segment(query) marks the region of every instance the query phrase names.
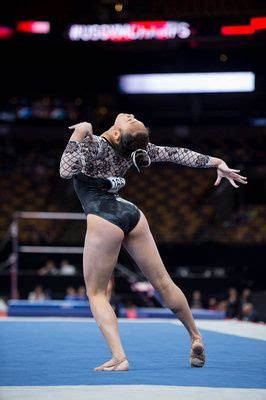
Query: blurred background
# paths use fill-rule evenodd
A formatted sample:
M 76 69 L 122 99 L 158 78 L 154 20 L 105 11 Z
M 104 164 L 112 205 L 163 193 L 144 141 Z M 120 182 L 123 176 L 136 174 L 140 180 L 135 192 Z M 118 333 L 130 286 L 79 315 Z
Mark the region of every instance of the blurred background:
M 3 313 L 10 299 L 25 299 L 33 302 L 45 300 L 86 299 L 82 270 L 82 249 L 86 227 L 84 219 L 69 219 L 56 213 L 83 213 L 71 183 L 59 177 L 59 162 L 70 135 L 68 126 L 81 121 L 90 121 L 97 136 L 110 127 L 119 112 L 133 113 L 150 128 L 150 140 L 155 144 L 183 147 L 221 158 L 248 177 L 249 184 L 236 190 L 225 181 L 216 189 L 214 185 L 216 170 L 187 168 L 172 164 L 156 164 L 138 174 L 134 169 L 127 174 L 127 186 L 120 192 L 122 196 L 134 202 L 146 215 L 168 271 L 187 296 L 191 306 L 196 309 L 217 311 L 230 318 L 266 321 L 265 261 L 266 257 L 266 187 L 265 183 L 266 161 L 266 62 L 265 58 L 266 30 L 266 3 L 258 0 L 208 1 L 138 0 L 48 1 L 9 1 L 1 11 L 0 22 L 1 85 L 0 98 L 0 150 L 1 154 L 0 227 L 0 294 Z M 128 255 L 122 249 L 110 288 L 110 295 L 117 312 L 123 307 L 131 314 L 138 307 L 162 308 L 161 300 L 145 280 Z M 207 79 L 207 83 L 196 88 L 194 81 L 196 77 Z M 148 80 L 157 74 L 154 83 Z M 163 83 L 170 78 L 170 86 Z M 220 73 L 238 73 L 229 76 Z

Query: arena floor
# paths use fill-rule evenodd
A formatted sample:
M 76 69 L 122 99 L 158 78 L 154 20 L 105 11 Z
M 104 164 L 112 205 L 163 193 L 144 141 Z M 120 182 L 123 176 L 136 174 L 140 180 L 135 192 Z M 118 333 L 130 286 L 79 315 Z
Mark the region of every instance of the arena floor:
M 109 358 L 109 352 L 99 331 L 93 320 L 83 319 L 51 318 L 2 318 L 0 322 L 0 357 L 2 361 L 0 365 L 0 400 L 48 400 L 52 399 L 69 400 L 100 400 L 125 398 L 129 400 L 185 399 L 196 400 L 210 399 L 215 400 L 266 400 L 266 326 L 235 321 L 198 321 L 206 345 L 207 363 L 203 369 L 191 369 L 189 365 L 189 339 L 184 328 L 173 320 L 120 320 L 120 329 L 123 342 L 130 362 L 131 370 L 127 372 L 94 372 L 92 368 Z

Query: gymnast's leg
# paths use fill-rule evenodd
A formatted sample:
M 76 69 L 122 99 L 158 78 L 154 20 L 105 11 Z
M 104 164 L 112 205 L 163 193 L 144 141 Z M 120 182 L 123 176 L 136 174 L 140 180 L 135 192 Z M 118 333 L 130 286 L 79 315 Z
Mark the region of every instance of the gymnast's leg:
M 109 346 L 112 355 L 112 359 L 104 364 L 96 368 L 96 370 L 128 370 L 128 365 L 122 345 L 119 334 L 116 315 L 107 298 L 107 286 L 116 263 L 119 252 L 124 235 L 123 231 L 115 225 L 95 215 L 89 214 L 87 217 L 87 230 L 85 240 L 83 258 L 83 266 L 86 289 L 89 300 L 92 313 Z
M 159 291 L 164 301 L 177 317 L 184 325 L 188 331 L 192 341 L 192 346 L 191 357 L 194 357 L 195 353 L 198 353 L 199 357 L 195 357 L 200 360 L 194 361 L 190 360 L 192 366 L 203 366 L 204 362 L 204 352 L 200 334 L 197 328 L 187 301 L 184 294 L 172 280 L 165 268 L 152 235 L 149 228 L 148 223 L 143 213 L 141 213 L 141 217 L 139 222 L 135 228 L 125 237 L 123 244 L 129 253 L 143 272 L 155 289 Z M 201 365 L 192 365 L 194 364 L 203 364 Z

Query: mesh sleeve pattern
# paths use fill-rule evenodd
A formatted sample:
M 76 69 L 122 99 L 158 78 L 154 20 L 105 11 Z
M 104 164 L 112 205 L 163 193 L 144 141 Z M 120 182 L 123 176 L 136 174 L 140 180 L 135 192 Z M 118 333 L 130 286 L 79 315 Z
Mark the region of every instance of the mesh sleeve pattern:
M 81 160 L 80 143 L 78 142 L 73 141 L 69 141 L 63 154 L 61 158 L 60 165 L 60 176 L 65 179 L 70 179 L 75 174 L 81 171 L 82 165 Z
M 186 148 L 173 147 L 161 146 L 157 146 L 149 142 L 147 149 L 149 155 L 151 159 L 151 162 L 173 162 L 182 165 L 197 168 L 207 168 L 211 167 L 210 162 L 211 156 L 201 154 Z
M 97 156 L 98 148 L 98 143 L 97 139 L 93 135 L 93 141 L 88 136 L 82 142 L 70 140 L 67 145 L 63 154 L 60 161 L 60 176 L 65 179 L 70 179 L 76 174 L 82 171 L 83 167 L 85 167 L 87 161 L 91 161 Z

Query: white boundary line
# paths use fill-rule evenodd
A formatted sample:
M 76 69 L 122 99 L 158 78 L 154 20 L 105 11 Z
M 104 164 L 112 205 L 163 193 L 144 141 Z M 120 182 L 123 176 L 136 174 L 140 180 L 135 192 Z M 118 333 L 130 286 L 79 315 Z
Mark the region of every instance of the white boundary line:
M 266 389 L 249 389 L 227 388 L 187 387 L 183 387 L 152 385 L 117 385 L 93 386 L 30 386 L 0 387 L 1 400 L 52 400 L 56 399 L 65 400 L 117 400 L 123 398 L 130 400 L 160 400 L 164 399 L 171 400 L 204 400 L 208 399 L 215 400 L 265 400 L 266 393 Z
M 259 340 L 266 341 L 266 324 L 260 324 L 235 320 L 228 320 L 224 321 L 216 320 L 218 321 L 210 320 L 197 320 L 197 326 L 201 329 L 206 330 L 218 333 L 234 335 L 235 336 L 253 339 Z M 175 320 L 170 323 L 176 324 Z
M 266 324 L 257 324 L 233 320 L 228 320 L 224 321 L 218 320 L 197 320 L 196 322 L 197 326 L 201 329 L 224 334 L 228 334 L 248 338 L 266 341 Z M 76 323 L 95 323 L 94 318 L 50 317 L 4 317 L 0 319 L 0 323 L 11 322 L 53 322 Z M 182 326 L 180 322 L 176 320 L 159 318 L 150 318 L 136 319 L 118 318 L 119 323 L 135 323 L 139 324 L 166 323 Z

